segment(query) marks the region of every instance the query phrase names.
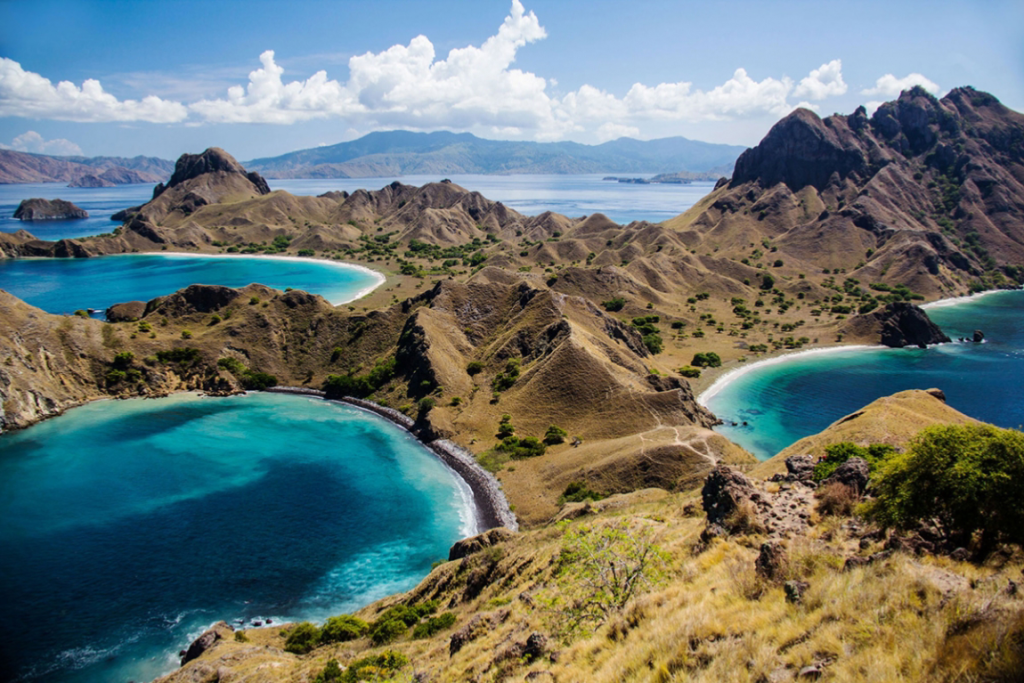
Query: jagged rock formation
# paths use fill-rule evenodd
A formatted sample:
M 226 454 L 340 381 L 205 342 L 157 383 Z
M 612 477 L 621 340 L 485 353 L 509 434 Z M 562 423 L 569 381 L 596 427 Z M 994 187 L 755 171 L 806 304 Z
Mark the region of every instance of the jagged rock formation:
M 883 104 L 869 119 L 863 106 L 848 116 L 834 115 L 823 120 L 809 110 L 797 110 L 775 125 L 762 142 L 739 157 L 732 180 L 670 225 L 682 231 L 693 245 L 716 243 L 726 255 L 740 257 L 750 244 L 768 240 L 786 267 L 811 273 L 821 268 L 840 269 L 863 282 L 902 284 L 929 297 L 961 290 L 966 283 L 984 281 L 986 287 L 1024 279 L 1024 230 L 1024 116 L 1001 105 L 994 96 L 967 87 L 954 89 L 939 101 L 918 87 L 904 92 L 896 101 Z
M 48 200 L 41 198 L 24 199 L 13 214 L 14 218 L 23 221 L 66 220 L 88 218 L 88 212 L 70 202 L 60 199 Z
M 889 304 L 883 309 L 853 318 L 839 328 L 843 333 L 862 338 L 867 337 L 875 337 L 879 343 L 894 348 L 901 348 L 912 345 L 921 348 L 934 344 L 950 342 L 950 338 L 936 325 L 930 320 L 924 310 L 917 306 L 904 302 L 895 302 Z

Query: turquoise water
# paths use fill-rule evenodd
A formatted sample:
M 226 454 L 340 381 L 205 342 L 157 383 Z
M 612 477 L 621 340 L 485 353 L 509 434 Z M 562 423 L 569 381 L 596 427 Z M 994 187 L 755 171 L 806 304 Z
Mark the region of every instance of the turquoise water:
M 322 619 L 413 587 L 458 538 L 475 531 L 466 486 L 407 433 L 376 416 L 350 407 L 303 397 L 267 394 L 211 399 L 185 393 L 164 399 L 95 402 L 21 432 L 0 435 L 0 599 L 5 615 L 0 624 L 0 680 L 145 681 L 177 667 L 177 652 L 213 621 Z
M 383 277 L 364 268 L 312 259 L 235 256 L 207 256 L 163 254 L 131 254 L 81 259 L 0 259 L 0 287 L 29 303 L 52 313 L 71 313 L 78 309 L 104 309 L 112 304 L 135 300 L 147 301 L 193 284 L 211 284 L 241 287 L 254 282 L 283 290 L 290 287 L 321 295 L 336 305 L 350 301 L 366 293 L 382 281 Z
M 721 418 L 741 424 L 720 426 L 715 429 L 764 460 L 801 438 L 819 432 L 833 422 L 880 397 L 908 389 L 941 388 L 951 406 L 972 417 L 1007 428 L 1020 428 L 1024 421 L 1024 290 L 991 293 L 956 302 L 944 302 L 928 307 L 928 315 L 952 338 L 968 337 L 977 328 L 986 334 L 985 344 L 955 342 L 922 349 L 851 348 L 823 353 L 809 352 L 758 364 L 727 377 L 702 395 L 699 400 Z

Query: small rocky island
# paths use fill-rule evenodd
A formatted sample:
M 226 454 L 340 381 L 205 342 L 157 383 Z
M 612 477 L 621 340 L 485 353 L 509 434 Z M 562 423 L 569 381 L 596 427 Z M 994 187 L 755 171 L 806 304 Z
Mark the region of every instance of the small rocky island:
M 31 198 L 21 202 L 13 216 L 16 219 L 24 221 L 57 220 L 80 219 L 89 217 L 89 213 L 69 201 L 58 199 L 48 200 L 40 198 Z

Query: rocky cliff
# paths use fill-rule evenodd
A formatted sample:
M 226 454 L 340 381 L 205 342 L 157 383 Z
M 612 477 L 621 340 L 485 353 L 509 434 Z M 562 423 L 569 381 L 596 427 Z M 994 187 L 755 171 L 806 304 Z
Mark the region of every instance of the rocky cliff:
M 866 282 L 901 284 L 928 297 L 961 291 L 968 285 L 981 288 L 1024 282 L 1024 115 L 1006 108 L 994 96 L 966 87 L 953 89 L 940 101 L 918 87 L 904 92 L 896 101 L 883 104 L 869 117 L 862 106 L 849 116 L 835 115 L 822 119 L 809 110 L 797 110 L 776 124 L 760 144 L 740 155 L 731 181 L 671 225 L 686 233 L 695 247 L 714 242 L 727 256 L 749 256 L 749 243 L 768 242 L 779 259 L 808 273 L 823 267 Z

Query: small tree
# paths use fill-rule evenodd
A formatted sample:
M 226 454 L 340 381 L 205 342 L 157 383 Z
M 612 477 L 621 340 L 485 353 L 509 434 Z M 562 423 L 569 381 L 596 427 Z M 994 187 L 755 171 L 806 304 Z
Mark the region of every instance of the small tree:
M 565 535 L 556 575 L 556 592 L 546 600 L 556 619 L 556 629 L 566 641 L 577 635 L 587 635 L 624 608 L 632 599 L 662 580 L 667 563 L 667 554 L 652 542 L 651 526 L 631 528 L 627 520 L 621 521 L 595 528 L 582 527 L 571 530 Z
M 720 356 L 714 352 L 700 352 L 695 354 L 690 364 L 695 367 L 720 367 L 722 363 Z
M 364 621 L 351 615 L 341 615 L 327 619 L 320 632 L 320 643 L 344 642 L 360 638 L 368 632 L 370 626 Z
M 934 426 L 927 428 L 918 435 L 905 453 L 892 456 L 879 466 L 873 487 L 877 498 L 866 506 L 867 515 L 886 527 L 906 528 L 926 519 L 937 518 L 962 544 L 967 545 L 975 533 L 981 533 L 980 555 L 984 556 L 1000 540 L 1024 545 L 1024 438 L 1024 433 L 980 424 Z
M 289 652 L 297 654 L 306 654 L 316 647 L 319 641 L 320 630 L 313 624 L 309 622 L 302 622 L 295 626 L 289 633 L 286 640 L 284 649 Z

